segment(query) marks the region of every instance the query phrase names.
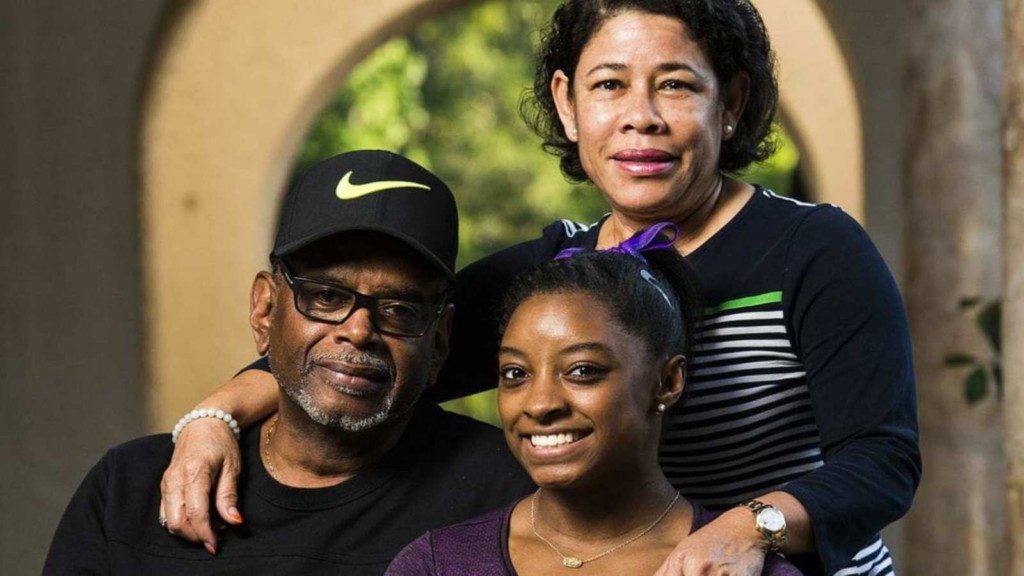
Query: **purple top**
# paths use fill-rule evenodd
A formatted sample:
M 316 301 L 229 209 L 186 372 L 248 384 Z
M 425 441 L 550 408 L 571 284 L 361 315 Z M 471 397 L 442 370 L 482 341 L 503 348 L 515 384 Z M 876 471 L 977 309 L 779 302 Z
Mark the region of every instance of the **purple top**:
M 405 547 L 392 562 L 384 576 L 517 576 L 510 557 L 508 548 L 509 528 L 512 512 L 518 502 L 514 502 L 503 509 L 497 509 L 471 520 L 427 532 Z M 780 556 L 768 555 L 761 576 L 801 576 L 801 571 Z M 690 501 L 695 510 L 691 533 L 712 521 L 717 515 Z

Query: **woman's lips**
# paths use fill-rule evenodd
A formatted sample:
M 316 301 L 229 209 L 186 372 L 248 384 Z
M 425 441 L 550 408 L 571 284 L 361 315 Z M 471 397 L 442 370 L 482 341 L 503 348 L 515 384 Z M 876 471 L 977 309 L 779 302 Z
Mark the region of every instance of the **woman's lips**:
M 520 436 L 523 452 L 529 462 L 544 463 L 562 461 L 569 459 L 576 453 L 582 449 L 590 435 L 591 431 L 569 431 L 563 432 L 536 434 L 524 434 Z
M 675 166 L 678 158 L 668 152 L 656 149 L 629 149 L 618 152 L 611 158 L 619 168 L 632 176 L 643 177 L 660 176 L 671 172 Z

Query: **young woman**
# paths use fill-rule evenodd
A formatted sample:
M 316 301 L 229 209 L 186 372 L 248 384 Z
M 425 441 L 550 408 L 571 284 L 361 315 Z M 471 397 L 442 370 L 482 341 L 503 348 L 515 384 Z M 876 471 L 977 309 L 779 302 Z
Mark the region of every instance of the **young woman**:
M 608 249 L 657 222 L 674 222 L 681 232 L 674 246 L 698 272 L 707 304 L 691 362 L 691 388 L 683 409 L 667 414 L 659 460 L 669 480 L 689 498 L 725 513 L 681 542 L 664 565 L 665 574 L 682 575 L 681 563 L 695 557 L 745 573 L 763 562 L 763 541 L 750 511 L 737 506 L 753 497 L 785 517 L 788 534 L 781 550 L 806 573 L 892 573 L 892 562 L 877 533 L 908 510 L 921 474 L 914 383 L 907 323 L 899 294 L 886 266 L 860 226 L 836 207 L 794 203 L 728 176 L 769 155 L 768 137 L 778 98 L 768 37 L 756 9 L 746 0 L 568 0 L 556 11 L 544 38 L 535 80 L 532 122 L 571 180 L 592 182 L 609 203 L 611 214 L 591 227 L 559 222 L 545 229 L 541 238 L 502 251 L 462 270 L 456 281 L 452 351 L 437 387 L 440 398 L 473 393 L 496 382 L 497 309 L 514 277 L 568 247 Z M 208 541 L 217 537 L 204 519 L 211 483 L 190 482 L 189 469 L 216 480 L 218 512 L 230 522 L 239 450 L 229 429 L 214 422 L 195 422 L 184 430 L 163 487 L 169 525 L 185 538 Z M 276 385 L 268 373 L 250 369 L 199 405 L 231 411 L 243 426 L 261 420 L 275 403 Z
M 681 539 L 713 520 L 713 514 L 678 493 L 658 465 L 658 447 L 664 415 L 684 391 L 688 330 L 694 313 L 695 283 L 683 259 L 673 250 L 643 251 L 632 255 L 619 252 L 587 252 L 544 264 L 517 280 L 509 292 L 499 356 L 499 407 L 508 446 L 539 488 L 531 496 L 473 520 L 429 532 L 404 549 L 387 570 L 390 576 L 431 576 L 444 574 L 543 575 L 560 573 L 653 574 Z M 763 574 L 799 574 L 793 566 L 770 555 Z

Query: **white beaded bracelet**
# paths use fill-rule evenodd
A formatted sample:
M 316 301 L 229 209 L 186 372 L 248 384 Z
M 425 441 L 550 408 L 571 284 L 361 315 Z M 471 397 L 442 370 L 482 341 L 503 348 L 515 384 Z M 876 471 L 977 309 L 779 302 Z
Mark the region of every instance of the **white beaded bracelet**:
M 217 409 L 204 408 L 191 411 L 185 414 L 176 424 L 171 433 L 172 443 L 176 443 L 179 436 L 183 429 L 190 423 L 195 420 L 202 418 L 215 418 L 224 421 L 229 427 L 233 433 L 237 440 L 240 438 L 240 428 L 238 422 L 234 419 L 230 413 Z

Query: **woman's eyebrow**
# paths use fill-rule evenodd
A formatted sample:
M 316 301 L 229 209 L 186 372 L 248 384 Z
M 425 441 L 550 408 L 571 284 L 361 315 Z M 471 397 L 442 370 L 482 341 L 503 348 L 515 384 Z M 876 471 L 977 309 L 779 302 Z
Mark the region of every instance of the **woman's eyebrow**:
M 685 71 L 692 74 L 700 80 L 705 80 L 705 75 L 689 64 L 682 62 L 666 62 L 658 66 L 658 72 L 664 72 Z
M 595 66 L 589 70 L 586 74 L 587 77 L 597 72 L 605 69 L 615 71 L 623 71 L 629 68 L 625 63 L 603 63 Z
M 701 80 L 705 80 L 706 76 L 691 65 L 684 62 L 666 62 L 658 65 L 657 70 L 661 72 L 685 71 L 692 74 Z M 603 70 L 609 70 L 619 72 L 629 69 L 625 63 L 611 62 L 599 64 L 590 69 L 586 74 L 586 77 Z
M 565 355 L 585 351 L 591 351 L 609 354 L 612 350 L 607 346 L 598 342 L 580 342 L 568 346 L 560 351 L 560 354 Z
M 509 354 L 519 356 L 524 356 L 525 354 L 520 350 L 514 347 L 506 346 L 499 346 L 499 354 Z

